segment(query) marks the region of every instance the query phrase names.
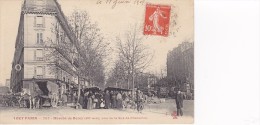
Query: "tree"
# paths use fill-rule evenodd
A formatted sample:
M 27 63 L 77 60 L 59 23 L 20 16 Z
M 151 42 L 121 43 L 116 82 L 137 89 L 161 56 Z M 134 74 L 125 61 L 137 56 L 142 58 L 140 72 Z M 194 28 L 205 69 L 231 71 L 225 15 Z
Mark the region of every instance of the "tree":
M 71 15 L 67 17 L 68 24 L 75 38 L 76 43 L 72 43 L 67 36 L 72 34 L 67 34 L 63 31 L 58 22 L 53 25 L 52 32 L 56 35 L 56 39 L 49 38 L 47 43 L 52 43 L 46 48 L 50 48 L 50 52 L 48 55 L 49 59 L 55 62 L 55 65 L 58 65 L 58 67 L 68 72 L 72 75 L 78 76 L 78 84 L 80 79 L 86 80 L 90 83 L 93 83 L 99 86 L 103 86 L 104 82 L 104 59 L 107 55 L 108 47 L 109 43 L 105 42 L 103 37 L 96 23 L 92 23 L 90 18 L 86 11 L 74 10 Z M 52 68 L 54 72 L 57 71 L 57 67 Z M 80 83 L 78 88 L 80 89 Z M 80 95 L 80 90 L 79 92 Z
M 137 30 L 136 26 L 134 27 L 132 27 L 131 30 L 127 31 L 125 34 L 124 38 L 117 37 L 117 50 L 119 61 L 123 64 L 125 71 L 126 69 L 127 74 L 128 88 L 130 88 L 129 84 L 131 79 L 133 90 L 134 88 L 135 78 L 135 74 L 139 72 L 143 72 L 149 65 L 153 58 L 153 54 L 149 49 L 148 47 L 144 45 L 142 39 L 144 38 L 137 32 L 142 30 Z
M 76 37 L 79 42 L 80 48 L 81 53 L 85 53 L 85 56 L 80 56 L 74 61 L 78 62 L 80 73 L 83 77 L 87 77 L 90 81 L 101 80 L 99 79 L 104 79 L 102 75 L 103 74 L 101 70 L 101 69 L 104 70 L 104 66 L 103 65 L 104 59 L 107 55 L 108 48 L 107 50 L 107 48 L 109 44 L 105 42 L 103 37 L 101 33 L 100 34 L 100 29 L 98 28 L 96 23 L 92 23 L 86 11 L 81 11 L 75 10 L 72 14 L 72 15 L 68 17 L 69 23 L 73 32 L 75 33 Z M 94 71 L 99 71 L 99 73 L 98 73 Z
M 124 68 L 126 68 L 124 64 L 123 65 L 122 61 L 118 60 L 115 63 L 115 65 L 113 69 L 111 70 L 107 85 L 108 86 L 112 86 L 124 88 L 126 88 L 128 87 L 123 84 L 127 82 L 127 75 L 128 77 L 127 70 Z

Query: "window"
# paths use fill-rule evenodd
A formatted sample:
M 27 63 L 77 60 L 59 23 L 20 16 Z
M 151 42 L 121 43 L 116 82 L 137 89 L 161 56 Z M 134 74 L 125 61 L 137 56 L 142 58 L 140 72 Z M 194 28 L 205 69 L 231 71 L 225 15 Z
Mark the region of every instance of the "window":
M 35 55 L 36 58 L 34 59 L 42 61 L 43 59 L 43 50 L 41 49 L 37 49 Z
M 37 66 L 36 69 L 36 77 L 39 78 L 43 78 L 44 73 L 44 69 L 43 66 Z
M 63 32 L 61 30 L 60 35 L 60 42 L 63 43 L 64 43 L 65 37 Z
M 37 33 L 37 44 L 43 44 L 43 34 L 41 33 Z
M 35 19 L 35 26 L 38 27 L 44 27 L 44 17 L 42 16 L 36 16 Z

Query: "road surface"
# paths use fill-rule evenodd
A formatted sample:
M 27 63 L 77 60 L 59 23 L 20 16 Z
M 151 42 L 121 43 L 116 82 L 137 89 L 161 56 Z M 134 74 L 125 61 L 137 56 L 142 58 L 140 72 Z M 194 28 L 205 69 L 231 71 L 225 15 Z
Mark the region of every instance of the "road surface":
M 166 99 L 166 101 L 161 103 L 155 104 L 145 104 L 145 109 L 140 114 L 136 110 L 130 109 L 123 110 L 113 109 L 94 109 L 90 110 L 84 109 L 76 109 L 68 107 L 47 108 L 39 109 L 32 109 L 13 107 L 0 107 L 0 123 L 192 123 L 194 114 L 194 100 L 184 100 L 184 107 L 183 111 L 185 116 L 179 117 L 175 116 L 174 112 L 176 112 L 176 107 L 174 99 Z

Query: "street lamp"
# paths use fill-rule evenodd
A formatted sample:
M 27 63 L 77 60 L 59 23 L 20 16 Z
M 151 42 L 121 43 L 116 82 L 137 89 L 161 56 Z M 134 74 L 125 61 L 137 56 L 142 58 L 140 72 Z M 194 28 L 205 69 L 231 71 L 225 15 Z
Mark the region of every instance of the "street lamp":
M 33 81 L 33 91 L 34 93 L 35 85 L 35 77 L 34 75 L 32 79 Z

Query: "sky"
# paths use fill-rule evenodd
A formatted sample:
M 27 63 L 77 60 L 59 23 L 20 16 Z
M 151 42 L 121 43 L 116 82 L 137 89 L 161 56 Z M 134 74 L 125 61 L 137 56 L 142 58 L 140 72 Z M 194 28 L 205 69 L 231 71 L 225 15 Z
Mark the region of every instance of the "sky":
M 170 22 L 176 21 L 178 25 L 170 25 L 170 33 L 168 37 L 160 36 L 144 36 L 143 42 L 147 46 L 154 52 L 154 58 L 151 63 L 151 67 L 147 68 L 146 72 L 157 73 L 166 68 L 166 63 L 167 53 L 175 47 L 182 42 L 186 40 L 193 42 L 194 36 L 193 4 L 192 0 L 124 0 L 111 0 L 110 4 L 105 3 L 107 0 L 58 0 L 65 15 L 70 15 L 73 10 L 78 9 L 87 11 L 92 21 L 97 23 L 100 29 L 106 40 L 110 42 L 111 47 L 114 48 L 116 36 L 123 36 L 125 32 L 133 26 L 137 25 L 143 28 L 145 13 L 145 7 L 146 3 L 158 4 L 171 6 L 171 17 L 173 14 L 177 14 L 177 18 L 171 18 Z M 17 34 L 18 27 L 20 15 L 21 7 L 23 0 L 0 0 L 0 86 L 5 84 L 5 80 L 10 78 L 11 70 L 11 64 L 13 59 L 14 51 L 14 47 Z M 141 35 L 144 29 L 140 28 L 140 33 Z M 115 1 L 122 3 L 114 5 Z M 110 56 L 115 57 L 114 53 L 111 53 Z M 101 4 L 97 4 L 98 1 L 101 1 Z M 137 1 L 141 2 L 138 4 L 135 2 Z M 121 2 L 129 2 L 128 4 Z

